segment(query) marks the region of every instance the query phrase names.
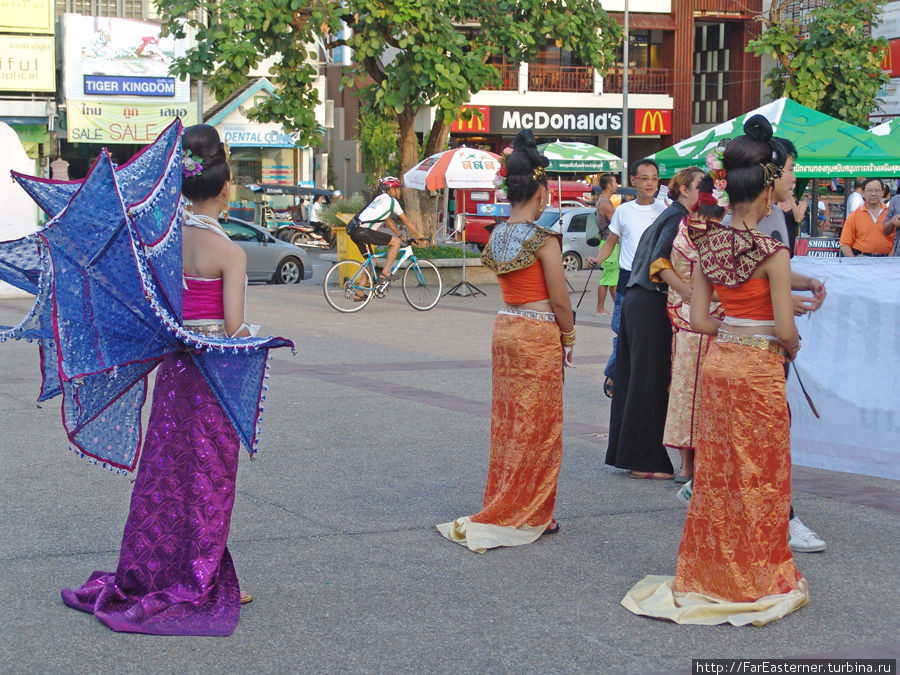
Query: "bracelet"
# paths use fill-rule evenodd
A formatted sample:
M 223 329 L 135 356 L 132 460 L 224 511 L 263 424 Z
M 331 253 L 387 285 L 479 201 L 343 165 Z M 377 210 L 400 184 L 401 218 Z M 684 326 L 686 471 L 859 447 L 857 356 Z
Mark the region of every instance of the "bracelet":
M 572 330 L 567 332 L 561 331 L 560 334 L 562 345 L 569 347 L 574 346 L 576 338 L 576 331 L 574 327 Z

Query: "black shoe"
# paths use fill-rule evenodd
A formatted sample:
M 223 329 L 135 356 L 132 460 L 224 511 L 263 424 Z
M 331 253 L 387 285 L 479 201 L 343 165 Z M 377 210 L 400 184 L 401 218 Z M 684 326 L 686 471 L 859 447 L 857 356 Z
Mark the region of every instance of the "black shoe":
M 383 273 L 379 275 L 379 282 L 388 281 L 395 281 L 399 279 L 399 275 L 393 274 L 386 275 Z

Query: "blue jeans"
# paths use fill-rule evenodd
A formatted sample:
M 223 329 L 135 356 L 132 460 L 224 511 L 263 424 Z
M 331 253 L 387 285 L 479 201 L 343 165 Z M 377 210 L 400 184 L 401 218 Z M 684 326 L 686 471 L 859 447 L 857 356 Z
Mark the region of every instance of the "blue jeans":
M 630 277 L 631 271 L 620 268 L 616 290 L 616 295 L 614 303 L 614 309 L 611 321 L 611 328 L 617 336 L 620 326 L 622 304 L 627 292 L 627 287 Z M 614 337 L 612 353 L 604 370 L 604 375 L 609 378 L 613 377 L 616 354 L 617 337 Z

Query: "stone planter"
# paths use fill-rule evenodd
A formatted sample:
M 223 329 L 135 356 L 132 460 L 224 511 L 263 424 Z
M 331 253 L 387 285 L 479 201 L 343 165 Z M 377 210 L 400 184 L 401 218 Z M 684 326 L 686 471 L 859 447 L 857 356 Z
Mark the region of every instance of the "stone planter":
M 453 286 L 462 281 L 462 258 L 446 258 L 442 259 L 429 259 L 439 269 L 443 285 L 445 289 Z M 481 260 L 477 258 L 466 258 L 466 281 L 476 286 L 492 284 L 497 284 L 497 276 L 493 271 L 483 265 Z

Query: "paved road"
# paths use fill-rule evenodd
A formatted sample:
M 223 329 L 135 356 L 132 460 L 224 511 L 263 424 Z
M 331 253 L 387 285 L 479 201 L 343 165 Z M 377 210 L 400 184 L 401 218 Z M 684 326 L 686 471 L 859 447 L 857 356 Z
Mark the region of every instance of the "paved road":
M 796 468 L 794 502 L 801 516 L 828 541 L 827 553 L 798 556 L 798 566 L 810 581 L 811 605 L 765 628 L 678 626 L 633 616 L 617 604 L 628 588 L 646 573 L 672 574 L 685 513 L 669 483 L 633 480 L 603 464 L 609 409 L 599 385 L 610 344 L 609 320 L 592 316 L 589 297 L 580 313 L 576 369 L 567 373 L 563 459 L 557 511 L 562 533 L 525 547 L 474 554 L 441 538 L 432 525 L 478 511 L 484 485 L 488 448 L 492 314 L 499 301 L 497 286 L 484 288 L 488 297 L 446 297 L 433 312 L 414 312 L 396 291 L 351 317 L 329 310 L 314 282 L 291 287 L 254 286 L 249 289 L 250 319 L 298 342 L 297 354 L 275 352 L 261 451 L 255 462 L 242 458 L 230 545 L 243 587 L 255 594 L 232 638 L 167 638 L 112 633 L 92 617 L 63 607 L 58 589 L 81 582 L 95 569 L 114 569 L 131 486 L 130 480 L 88 464 L 66 450 L 57 400 L 35 406 L 39 382 L 36 346 L 24 343 L 0 344 L 0 504 L 0 668 L 6 672 L 570 672 L 637 673 L 690 672 L 692 657 L 898 656 L 900 613 L 894 591 L 900 554 L 900 482 Z M 0 325 L 15 322 L 28 308 L 27 300 L 0 300 Z M 580 291 L 587 273 L 577 273 L 572 282 Z

